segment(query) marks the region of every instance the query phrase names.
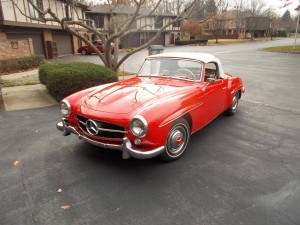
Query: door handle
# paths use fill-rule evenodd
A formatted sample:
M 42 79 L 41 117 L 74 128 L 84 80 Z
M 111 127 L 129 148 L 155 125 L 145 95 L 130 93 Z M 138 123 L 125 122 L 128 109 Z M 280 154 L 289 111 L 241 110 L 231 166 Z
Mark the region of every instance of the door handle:
M 221 88 L 224 90 L 225 90 L 228 88 L 226 87 Z

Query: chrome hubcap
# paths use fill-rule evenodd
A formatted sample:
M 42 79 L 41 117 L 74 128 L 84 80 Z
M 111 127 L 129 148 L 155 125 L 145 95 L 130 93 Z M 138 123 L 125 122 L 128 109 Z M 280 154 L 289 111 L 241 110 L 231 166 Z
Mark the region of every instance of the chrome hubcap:
M 238 103 L 238 99 L 237 94 L 234 94 L 232 102 L 232 111 L 235 112 L 237 108 Z
M 169 152 L 174 155 L 181 152 L 184 148 L 187 140 L 187 134 L 185 129 L 184 128 L 184 127 L 179 126 L 172 130 L 168 138 L 167 147 Z

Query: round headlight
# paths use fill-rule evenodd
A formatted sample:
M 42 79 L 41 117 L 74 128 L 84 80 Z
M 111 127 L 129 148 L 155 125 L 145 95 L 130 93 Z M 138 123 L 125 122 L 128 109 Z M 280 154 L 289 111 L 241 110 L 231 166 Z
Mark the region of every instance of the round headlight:
M 64 117 L 66 117 L 70 115 L 71 110 L 70 103 L 66 100 L 62 100 L 61 103 L 61 112 Z
M 142 116 L 136 115 L 138 116 L 134 116 L 131 121 L 130 126 L 131 131 L 135 136 L 139 138 L 144 137 L 147 133 L 148 127 L 147 122 Z

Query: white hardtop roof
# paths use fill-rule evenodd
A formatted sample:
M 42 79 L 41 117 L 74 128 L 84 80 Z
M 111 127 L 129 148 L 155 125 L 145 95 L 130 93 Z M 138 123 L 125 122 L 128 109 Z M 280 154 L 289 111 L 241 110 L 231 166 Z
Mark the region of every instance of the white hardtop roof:
M 206 63 L 211 62 L 219 62 L 219 59 L 218 59 L 214 56 L 212 54 L 206 53 L 193 53 L 179 52 L 175 52 L 173 53 L 166 53 L 154 55 L 148 56 L 147 58 L 167 57 L 176 58 L 182 58 L 196 60 Z

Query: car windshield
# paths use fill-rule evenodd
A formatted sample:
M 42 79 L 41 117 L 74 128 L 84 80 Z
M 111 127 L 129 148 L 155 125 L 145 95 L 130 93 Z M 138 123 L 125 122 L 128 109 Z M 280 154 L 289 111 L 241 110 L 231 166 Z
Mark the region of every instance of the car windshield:
M 146 60 L 138 74 L 138 76 L 165 76 L 184 79 L 195 80 L 200 80 L 202 68 L 202 63 L 198 61 L 194 61 L 186 59 L 170 58 L 151 58 Z
M 102 42 L 100 41 L 94 41 L 93 43 L 95 46 L 102 45 Z

